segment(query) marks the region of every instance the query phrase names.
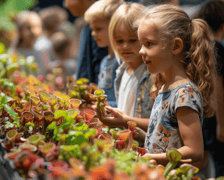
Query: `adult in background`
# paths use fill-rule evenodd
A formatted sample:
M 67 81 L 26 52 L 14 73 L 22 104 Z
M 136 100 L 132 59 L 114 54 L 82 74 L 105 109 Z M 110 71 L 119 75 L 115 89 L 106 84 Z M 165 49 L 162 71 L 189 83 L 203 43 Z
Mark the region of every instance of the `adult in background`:
M 83 78 L 83 77 L 87 78 L 92 82 L 97 84 L 98 82 L 98 76 L 100 67 L 100 63 L 103 58 L 108 54 L 108 52 L 107 48 L 99 48 L 91 35 L 91 30 L 89 26 L 89 24 L 87 24 L 83 29 L 81 33 L 80 39 L 79 50 L 77 68 L 77 72 L 76 79 Z M 86 11 L 95 1 L 96 0 L 65 0 L 65 7 L 70 11 L 72 15 L 76 17 L 83 16 Z

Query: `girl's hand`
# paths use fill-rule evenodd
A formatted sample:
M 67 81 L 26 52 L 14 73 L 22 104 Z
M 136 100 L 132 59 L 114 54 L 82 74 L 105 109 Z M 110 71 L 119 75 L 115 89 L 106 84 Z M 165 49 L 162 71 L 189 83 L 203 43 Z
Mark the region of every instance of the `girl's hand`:
M 125 119 L 127 115 L 124 114 L 124 112 L 116 108 L 113 108 L 109 106 L 106 106 L 105 108 L 112 113 L 113 117 L 105 117 L 101 112 L 96 109 L 97 115 L 97 116 L 100 120 L 100 121 L 104 123 L 105 125 L 110 126 L 118 127 L 127 126 L 126 120 Z
M 217 130 L 216 137 L 217 135 L 217 140 L 221 142 L 224 142 L 224 127 L 222 127 L 218 124 L 217 123 L 216 132 Z

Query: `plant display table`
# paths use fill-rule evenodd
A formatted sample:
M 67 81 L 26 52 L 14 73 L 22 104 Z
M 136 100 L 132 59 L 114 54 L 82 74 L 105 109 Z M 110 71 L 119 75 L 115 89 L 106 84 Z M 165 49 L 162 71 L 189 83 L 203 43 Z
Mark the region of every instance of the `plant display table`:
M 71 77 L 67 77 L 67 82 L 64 89 L 60 91 L 54 88 L 61 87 L 55 75 L 51 81 L 46 81 L 42 75 L 37 77 L 20 71 L 21 66 L 17 57 L 12 57 L 5 55 L 0 57 L 0 67 L 4 70 L 0 77 L 0 168 L 0 178 L 4 180 L 21 180 L 25 179 L 40 180 L 48 180 L 52 179 L 57 180 L 67 179 L 74 180 L 78 179 L 95 180 L 117 180 L 158 179 L 162 180 L 169 179 L 200 179 L 193 175 L 199 171 L 196 167 L 186 164 L 176 167 L 177 163 L 181 160 L 182 156 L 179 152 L 173 149 L 168 150 L 167 157 L 170 161 L 166 166 L 160 165 L 149 157 L 146 158 L 142 157 L 146 152 L 146 148 L 140 147 L 138 143 L 134 138 L 137 133 L 136 128 L 136 123 L 129 121 L 127 129 L 113 128 L 104 125 L 96 115 L 96 111 L 91 108 L 86 108 L 91 104 L 95 104 L 95 108 L 106 116 L 113 116 L 106 111 L 107 100 L 103 90 L 97 88 L 96 84 L 90 83 L 88 79 L 83 78 L 76 80 Z M 11 58 L 14 58 L 13 62 L 9 64 Z

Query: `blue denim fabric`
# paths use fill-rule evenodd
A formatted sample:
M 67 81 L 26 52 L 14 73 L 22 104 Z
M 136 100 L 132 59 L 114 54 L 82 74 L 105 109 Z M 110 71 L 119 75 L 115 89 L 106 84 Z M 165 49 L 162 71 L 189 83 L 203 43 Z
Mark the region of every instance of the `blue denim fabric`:
M 141 98 L 142 110 L 141 114 L 141 118 L 149 118 L 151 113 L 152 106 L 151 99 L 149 95 L 149 83 L 150 83 L 149 79 L 150 75 L 147 70 L 147 67 L 145 66 L 143 73 L 138 84 L 136 97 L 135 101 L 134 112 L 134 117 L 137 117 L 139 108 L 140 102 L 137 101 L 138 98 Z M 115 96 L 118 101 L 119 94 L 119 90 L 121 82 L 122 77 L 127 65 L 123 64 L 116 70 L 117 75 L 114 81 L 115 92 Z M 144 90 L 141 89 L 143 88 Z
M 98 84 L 98 77 L 100 66 L 100 64 L 102 60 L 108 53 L 108 52 L 107 48 L 99 48 L 96 43 L 92 36 L 91 35 L 91 31 L 92 33 L 88 23 L 83 29 L 81 33 L 80 42 L 80 46 L 78 58 L 77 67 L 77 75 L 76 77 L 77 79 L 85 77 L 86 78 L 91 82 Z
M 107 103 L 112 107 L 117 107 L 117 105 L 114 90 L 114 80 L 116 77 L 116 71 L 119 66 L 118 62 L 117 61 L 115 56 L 108 58 L 108 56 L 105 56 L 101 62 L 99 75 L 98 86 L 100 89 L 104 90 L 106 95 L 107 95 Z

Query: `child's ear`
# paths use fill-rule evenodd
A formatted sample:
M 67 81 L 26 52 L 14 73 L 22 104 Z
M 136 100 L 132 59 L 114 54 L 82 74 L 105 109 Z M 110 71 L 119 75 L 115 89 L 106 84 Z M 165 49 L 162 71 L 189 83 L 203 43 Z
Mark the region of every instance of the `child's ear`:
M 178 38 L 174 38 L 173 43 L 173 51 L 172 51 L 174 55 L 176 55 L 182 52 L 183 48 L 183 40 L 181 38 L 177 37 Z

